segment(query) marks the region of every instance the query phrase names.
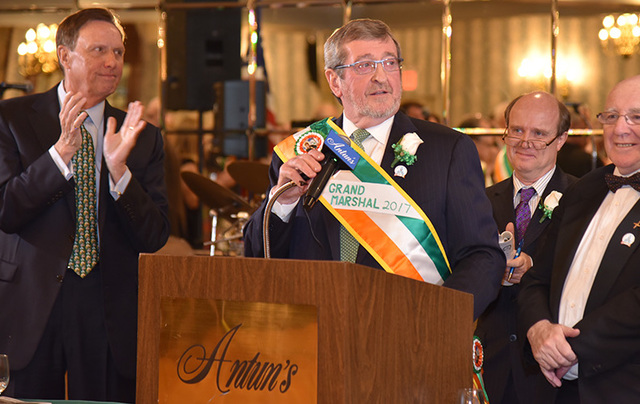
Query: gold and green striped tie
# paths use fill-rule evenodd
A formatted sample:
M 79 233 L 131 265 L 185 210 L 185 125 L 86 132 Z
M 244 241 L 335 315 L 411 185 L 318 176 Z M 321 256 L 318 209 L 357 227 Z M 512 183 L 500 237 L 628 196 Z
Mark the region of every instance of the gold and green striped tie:
M 355 263 L 358 250 L 360 244 L 354 237 L 342 224 L 340 227 L 340 260 L 342 261 Z M 357 129 L 352 133 L 351 138 L 354 143 L 364 150 L 362 142 L 371 135 L 369 132 L 363 129 Z

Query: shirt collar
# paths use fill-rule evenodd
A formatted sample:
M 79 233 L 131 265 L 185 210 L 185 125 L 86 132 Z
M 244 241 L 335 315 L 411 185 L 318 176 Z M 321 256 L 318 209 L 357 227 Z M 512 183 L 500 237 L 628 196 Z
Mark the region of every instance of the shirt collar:
M 633 172 L 627 175 L 622 175 L 619 170 L 618 167 L 615 167 L 613 173 L 613 175 L 624 177 L 629 177 L 639 172 L 640 172 L 640 169 Z
M 105 105 L 104 99 L 103 101 L 90 108 L 85 110 L 98 130 L 98 131 L 102 131 L 103 125 Z M 61 81 L 58 87 L 58 96 L 61 107 L 62 105 L 67 93 L 64 88 L 64 81 Z
M 374 138 L 382 145 L 386 145 L 391 129 L 392 125 L 394 121 L 395 115 L 394 115 L 389 118 L 383 122 L 375 126 L 367 128 L 360 128 L 362 129 L 366 129 L 371 135 Z M 358 127 L 343 114 L 343 130 L 349 137 Z
M 556 167 L 555 164 L 551 169 L 537 180 L 530 186 L 526 186 L 519 180 L 515 174 L 513 175 L 514 193 L 514 199 L 522 187 L 523 188 L 532 187 L 536 190 L 536 194 L 541 197 L 555 171 Z

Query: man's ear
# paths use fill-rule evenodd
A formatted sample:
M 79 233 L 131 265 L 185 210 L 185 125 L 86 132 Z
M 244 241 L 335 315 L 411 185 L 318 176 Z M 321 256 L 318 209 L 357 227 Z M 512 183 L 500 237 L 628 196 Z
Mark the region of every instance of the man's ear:
M 330 88 L 333 94 L 339 99 L 341 98 L 342 94 L 341 84 L 341 80 L 336 71 L 332 69 L 325 70 L 325 75 Z
M 57 49 L 57 55 L 60 66 L 61 65 L 66 69 L 68 66 L 68 62 L 69 52 L 67 48 L 63 45 L 59 45 Z
M 567 141 L 569 134 L 568 136 L 568 132 L 564 132 L 563 134 L 558 137 L 557 142 L 557 150 L 559 151 L 565 143 Z

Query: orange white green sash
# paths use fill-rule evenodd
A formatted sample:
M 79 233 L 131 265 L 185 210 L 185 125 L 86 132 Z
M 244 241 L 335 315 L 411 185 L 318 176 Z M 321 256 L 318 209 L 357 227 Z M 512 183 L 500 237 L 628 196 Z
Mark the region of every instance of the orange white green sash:
M 325 188 L 320 201 L 367 250 L 386 271 L 407 277 L 435 284 L 442 284 L 451 271 L 443 246 L 431 222 L 423 211 L 399 185 L 376 163 L 357 146 L 350 145 L 361 157 L 352 171 L 342 170 L 335 174 Z M 284 162 L 297 155 L 308 152 L 311 148 L 320 147 L 329 132 L 333 131 L 344 136 L 344 131 L 329 119 L 325 119 L 314 124 L 282 141 L 273 149 Z

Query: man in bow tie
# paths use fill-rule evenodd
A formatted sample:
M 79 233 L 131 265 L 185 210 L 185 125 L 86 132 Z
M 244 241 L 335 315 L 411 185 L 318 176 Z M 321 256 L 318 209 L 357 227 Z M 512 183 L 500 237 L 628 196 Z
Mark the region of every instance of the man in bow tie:
M 325 75 L 331 89 L 343 106 L 343 113 L 338 119 L 314 123 L 309 130 L 300 131 L 276 147 L 270 171 L 271 199 L 275 189 L 292 181 L 296 186 L 283 193 L 273 207 L 269 232 L 272 258 L 349 261 L 464 291 L 474 295 L 474 313 L 476 318 L 496 296 L 505 262 L 497 243 L 497 228 L 491 216 L 491 208 L 484 191 L 484 180 L 475 146 L 468 136 L 441 125 L 410 117 L 399 111 L 402 89 L 402 58 L 399 45 L 386 24 L 379 20 L 362 19 L 351 21 L 333 33 L 325 44 Z M 359 160 L 384 188 L 384 192 L 372 193 L 372 197 L 350 206 L 338 205 L 349 196 L 326 198 L 307 212 L 303 206 L 304 196 L 322 166 L 325 149 L 299 153 L 298 145 L 304 145 L 306 137 L 320 139 L 318 134 L 330 128 L 345 132 L 368 158 Z M 262 230 L 265 204 L 253 214 L 245 229 L 245 256 L 264 257 Z M 359 165 L 351 172 L 343 170 L 330 180 L 368 189 L 372 181 L 358 174 Z M 393 198 L 416 209 L 415 213 L 375 210 Z M 395 161 L 398 152 L 393 146 L 405 145 L 411 158 Z M 428 251 L 435 252 L 440 260 L 426 255 L 423 246 L 437 239 L 441 242 Z M 426 226 L 425 215 L 433 226 Z M 326 189 L 337 189 L 330 184 Z M 350 221 L 355 217 L 365 220 Z
M 608 95 L 604 111 L 596 116 L 602 124 L 605 148 L 613 164 L 587 174 L 567 190 L 554 212 L 548 238 L 534 258 L 535 265 L 522 279 L 522 289 L 519 296 L 519 322 L 527 334 L 531 351 L 548 383 L 541 383 L 533 402 L 556 403 L 623 403 L 640 402 L 640 269 L 640 241 L 640 193 L 623 178 L 609 178 L 611 174 L 618 177 L 631 177 L 640 170 L 640 75 L 619 82 Z

